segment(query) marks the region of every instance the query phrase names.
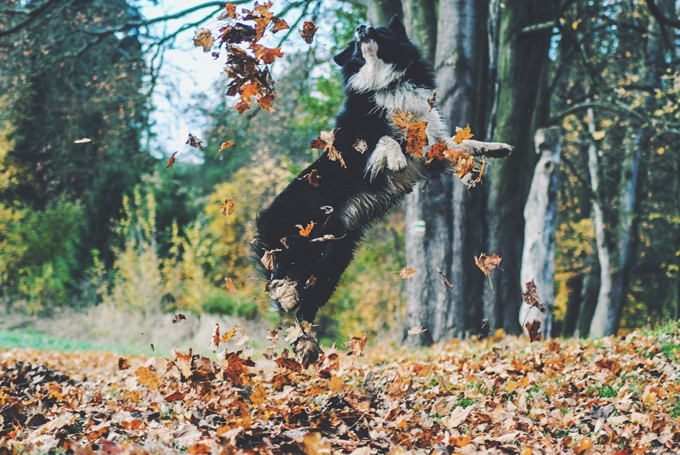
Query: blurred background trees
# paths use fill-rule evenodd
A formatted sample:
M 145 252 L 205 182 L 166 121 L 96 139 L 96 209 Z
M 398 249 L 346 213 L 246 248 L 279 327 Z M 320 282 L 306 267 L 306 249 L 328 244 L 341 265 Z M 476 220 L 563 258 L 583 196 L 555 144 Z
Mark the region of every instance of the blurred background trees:
M 249 256 L 255 215 L 319 152 L 308 147 L 321 130 L 330 130 L 343 99 L 342 83 L 330 57 L 349 42 L 358 23 L 384 24 L 396 13 L 403 18 L 410 36 L 437 69 L 437 104 L 451 130 L 469 124 L 476 139 L 507 142 L 516 147 L 512 157 L 487 167 L 482 184 L 468 191 L 457 179 L 446 178 L 417 188 L 402 205 L 371 231 L 331 302 L 320 312 L 318 332 L 328 340 L 350 332 L 401 332 L 408 343 L 423 344 L 479 333 L 483 318 L 495 329 L 519 334 L 524 243 L 532 235 L 546 238 L 543 263 L 554 264 L 554 274 L 548 270 L 538 291 L 553 313 L 552 336 L 601 335 L 680 315 L 680 100 L 679 14 L 675 1 L 495 0 L 275 2 L 272 11 L 282 13 L 294 30 L 304 20 L 313 20 L 321 28 L 312 46 L 303 43 L 295 30 L 282 42 L 285 58 L 273 68 L 278 95 L 272 113 L 251 109 L 240 116 L 226 96 L 226 78 L 196 102 L 192 115 L 205 119 L 205 130 L 193 133 L 205 141 L 206 148 L 166 169 L 167 158 L 175 150 L 150 150 L 153 136 L 151 92 L 155 87 L 163 52 L 184 29 L 193 30 L 225 6 L 220 2 L 208 2 L 165 17 L 144 17 L 138 4 L 121 0 L 39 0 L 6 3 L 0 10 L 0 296 L 8 305 L 36 313 L 102 303 L 128 310 L 193 311 L 270 318 L 269 305 Z M 556 137 L 559 168 L 554 172 L 557 212 L 538 234 L 525 229 L 525 208 L 532 183 L 540 174 L 535 132 L 548 126 Z M 502 256 L 501 266 L 486 278 L 473 261 L 481 252 Z M 202 17 L 158 34 L 150 25 L 185 16 L 196 10 Z M 225 198 L 234 198 L 235 212 L 228 220 L 218 212 Z M 406 265 L 419 271 L 409 281 L 400 281 L 398 271 Z M 233 295 L 225 288 L 224 280 L 231 277 L 239 292 Z M 406 332 L 416 325 L 428 330 L 409 337 Z M 219 153 L 220 143 L 230 140 L 236 145 Z

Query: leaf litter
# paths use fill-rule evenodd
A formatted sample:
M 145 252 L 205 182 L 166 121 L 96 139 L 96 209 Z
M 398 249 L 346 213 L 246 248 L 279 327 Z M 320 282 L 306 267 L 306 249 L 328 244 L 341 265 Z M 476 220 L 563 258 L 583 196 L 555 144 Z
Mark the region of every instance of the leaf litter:
M 218 325 L 214 331 L 211 357 L 175 348 L 169 357 L 122 357 L 107 353 L 61 353 L 0 349 L 0 445 L 5 453 L 189 453 L 303 453 L 371 453 L 594 454 L 632 454 L 677 453 L 680 448 L 680 360 L 680 332 L 676 323 L 668 330 L 651 335 L 638 330 L 622 338 L 609 337 L 592 342 L 584 340 L 556 340 L 529 343 L 527 337 L 508 337 L 500 330 L 485 340 L 450 341 L 422 351 L 382 346 L 367 348 L 366 337 L 350 337 L 351 356 L 332 347 L 325 349 L 318 362 L 307 367 L 278 346 L 279 331 L 269 331 L 268 360 L 251 360 L 248 335 L 239 324 L 222 337 Z M 312 327 L 295 326 L 288 329 L 288 338 L 298 343 Z M 233 347 L 220 352 L 217 348 L 234 337 Z

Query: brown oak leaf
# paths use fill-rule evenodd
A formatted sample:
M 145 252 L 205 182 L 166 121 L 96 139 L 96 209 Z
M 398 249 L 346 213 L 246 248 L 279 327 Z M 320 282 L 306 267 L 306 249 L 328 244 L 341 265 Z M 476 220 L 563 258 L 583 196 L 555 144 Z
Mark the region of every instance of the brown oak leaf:
M 311 44 L 316 33 L 318 29 L 315 24 L 316 23 L 309 21 L 303 22 L 303 28 L 299 31 L 300 35 L 307 44 Z
M 522 297 L 525 303 L 531 307 L 534 307 L 538 309 L 543 313 L 547 312 L 544 304 L 540 302 L 540 299 L 537 292 L 537 288 L 533 279 L 529 282 L 526 282 L 525 285 L 526 291 L 522 293 Z

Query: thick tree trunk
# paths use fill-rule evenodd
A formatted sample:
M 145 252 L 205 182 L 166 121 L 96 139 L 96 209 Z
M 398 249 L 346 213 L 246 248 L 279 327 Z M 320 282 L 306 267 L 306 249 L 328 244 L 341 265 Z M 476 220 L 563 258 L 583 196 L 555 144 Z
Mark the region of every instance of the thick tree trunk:
M 521 333 L 518 321 L 520 288 L 520 274 L 524 232 L 523 212 L 530 186 L 536 160 L 533 143 L 533 117 L 538 106 L 544 104 L 536 98 L 547 69 L 551 30 L 523 32 L 523 28 L 551 20 L 551 2 L 544 0 L 519 0 L 514 2 L 506 2 L 501 10 L 501 24 L 499 33 L 498 88 L 496 107 L 496 124 L 494 140 L 505 142 L 515 146 L 513 154 L 507 159 L 489 166 L 487 181 L 489 192 L 486 216 L 489 228 L 487 254 L 497 254 L 503 258 L 502 269 L 491 273 L 493 288 L 486 286 L 484 294 L 485 306 L 485 317 L 489 320 L 491 329 L 503 328 L 510 333 Z
M 414 191 L 406 200 L 406 249 L 407 265 L 419 271 L 407 284 L 407 319 L 405 331 L 419 319 L 430 333 L 429 337 L 409 338 L 410 343 L 425 344 L 465 334 L 482 314 L 475 315 L 475 308 L 480 308 L 484 276 L 476 270 L 472 258 L 483 241 L 482 218 L 483 197 L 479 188 L 468 192 L 465 186 L 450 176 L 444 176 L 440 181 L 432 182 L 421 192 Z M 441 0 L 436 11 L 434 2 L 403 1 L 407 28 L 411 37 L 421 48 L 426 56 L 433 57 L 438 81 L 437 97 L 439 109 L 445 122 L 452 127 L 469 125 L 482 140 L 485 127 L 483 120 L 486 65 L 486 3 L 472 0 Z M 453 287 L 449 292 L 442 279 L 446 279 Z M 435 15 L 439 20 L 431 22 Z
M 528 323 L 538 319 L 541 323 L 544 338 L 549 338 L 552 330 L 552 314 L 555 296 L 555 265 L 554 261 L 556 234 L 557 196 L 560 154 L 559 143 L 560 139 L 559 128 L 538 129 L 535 136 L 536 150 L 540 157 L 535 169 L 528 198 L 524 210 L 525 227 L 520 286 L 534 280 L 540 300 L 546 306 L 546 312 L 542 313 L 535 307 L 531 307 L 522 301 L 518 320 L 523 328 Z
M 395 14 L 403 18 L 403 14 L 401 0 L 369 0 L 367 4 L 367 16 L 369 23 L 376 27 L 381 26 L 386 26 Z

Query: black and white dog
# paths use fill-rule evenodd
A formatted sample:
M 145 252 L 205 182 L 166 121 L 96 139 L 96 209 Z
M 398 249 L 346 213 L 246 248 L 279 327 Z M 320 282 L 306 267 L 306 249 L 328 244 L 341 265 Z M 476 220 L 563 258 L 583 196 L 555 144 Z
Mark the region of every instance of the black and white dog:
M 349 264 L 367 228 L 380 219 L 410 192 L 415 184 L 455 170 L 449 160 L 427 162 L 426 158 L 416 158 L 403 152 L 404 134 L 393 121 L 393 116 L 399 109 L 414 115 L 414 121 L 422 120 L 427 122 L 428 147 L 437 142 L 448 140 L 447 145 L 472 156 L 481 164 L 482 157 L 505 157 L 513 150 L 506 144 L 465 141 L 461 144 L 453 144 L 436 108 L 430 106 L 436 82 L 432 66 L 422 58 L 417 47 L 409 41 L 402 22 L 395 16 L 388 26 L 375 28 L 362 25 L 357 28 L 354 41 L 333 60 L 342 67 L 346 98 L 343 109 L 337 118 L 333 145 L 345 160 L 330 160 L 328 151 L 299 175 L 258 217 L 256 224 L 257 233 L 253 245 L 255 253 L 265 268 L 270 296 L 285 311 L 297 309 L 297 320 L 312 322 L 319 308 L 330 299 L 342 274 Z M 320 352 L 316 343 L 293 346 L 306 361 L 314 360 Z M 365 147 L 356 147 L 363 140 Z

